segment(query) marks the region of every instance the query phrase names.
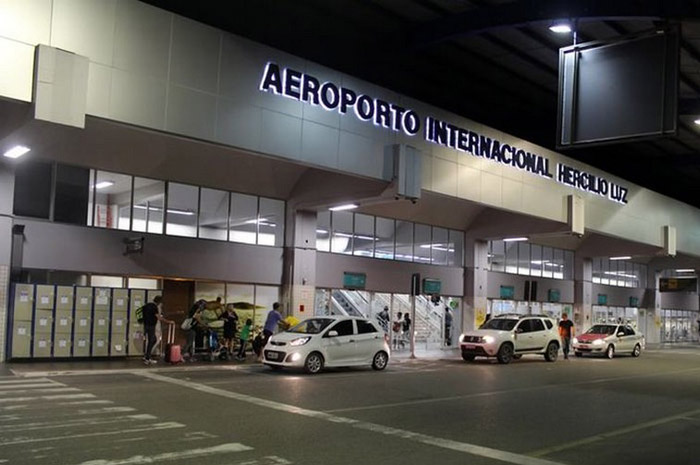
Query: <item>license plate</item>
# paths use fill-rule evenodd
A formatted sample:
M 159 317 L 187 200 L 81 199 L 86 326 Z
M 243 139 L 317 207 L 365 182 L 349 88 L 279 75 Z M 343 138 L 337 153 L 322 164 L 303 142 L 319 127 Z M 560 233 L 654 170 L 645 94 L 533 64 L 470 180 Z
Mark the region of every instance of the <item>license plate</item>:
M 475 345 L 471 344 L 463 344 L 462 347 L 464 349 L 475 349 L 476 347 Z
M 267 355 L 267 359 L 272 360 L 277 360 L 278 358 L 278 354 L 273 352 L 274 353 L 270 353 Z
M 579 348 L 589 348 L 589 345 L 587 344 L 579 344 L 579 346 L 578 344 Z

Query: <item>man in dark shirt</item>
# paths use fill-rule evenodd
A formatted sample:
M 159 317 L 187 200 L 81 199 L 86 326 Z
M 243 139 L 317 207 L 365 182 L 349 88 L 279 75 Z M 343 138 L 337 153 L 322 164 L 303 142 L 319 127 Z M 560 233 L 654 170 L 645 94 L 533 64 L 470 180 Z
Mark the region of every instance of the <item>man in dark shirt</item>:
M 154 297 L 153 302 L 146 304 L 143 308 L 143 317 L 144 331 L 147 341 L 146 348 L 143 359 L 145 364 L 148 365 L 157 363 L 156 361 L 151 359 L 151 353 L 156 343 L 156 326 L 159 320 L 160 321 L 167 324 L 174 324 L 173 321 L 165 319 L 161 314 L 161 308 L 162 297 L 159 295 Z
M 562 313 L 562 319 L 559 323 L 559 332 L 562 344 L 563 351 L 565 360 L 569 358 L 568 357 L 570 342 L 574 335 L 574 326 L 572 321 L 568 319 L 568 315 L 566 313 Z

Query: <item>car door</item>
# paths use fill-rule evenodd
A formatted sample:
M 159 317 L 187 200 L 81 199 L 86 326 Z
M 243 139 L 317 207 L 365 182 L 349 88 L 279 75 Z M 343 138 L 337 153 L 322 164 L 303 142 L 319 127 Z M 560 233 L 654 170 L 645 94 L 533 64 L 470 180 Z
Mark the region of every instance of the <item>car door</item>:
M 625 330 L 623 325 L 618 325 L 615 330 L 614 334 L 616 338 L 616 352 L 625 352 L 631 350 L 629 337 L 626 335 Z
M 532 338 L 533 345 L 537 350 L 541 350 L 545 347 L 548 342 L 548 338 L 549 334 L 542 319 L 536 318 L 531 319 Z
M 352 363 L 356 352 L 355 331 L 353 319 L 349 319 L 339 321 L 328 328 L 323 337 L 325 349 L 326 364 L 340 366 L 348 363 Z M 338 332 L 336 336 L 329 336 L 332 331 Z
M 383 333 L 371 322 L 366 320 L 358 319 L 355 321 L 357 326 L 356 349 L 356 359 L 358 362 L 371 361 L 373 357 L 382 347 Z
M 515 330 L 515 335 L 514 339 L 515 347 L 515 351 L 519 352 L 532 350 L 533 345 L 534 345 L 532 332 L 531 319 L 522 319 L 519 323 Z

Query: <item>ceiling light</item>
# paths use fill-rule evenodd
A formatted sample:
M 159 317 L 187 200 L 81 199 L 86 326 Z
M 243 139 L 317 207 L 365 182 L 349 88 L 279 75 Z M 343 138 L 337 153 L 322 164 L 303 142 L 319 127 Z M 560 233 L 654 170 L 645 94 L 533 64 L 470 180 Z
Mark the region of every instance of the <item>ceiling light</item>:
M 114 185 L 114 182 L 110 181 L 102 181 L 95 184 L 95 186 L 96 189 L 101 189 L 109 187 Z
M 15 159 L 20 157 L 30 151 L 31 149 L 27 147 L 18 145 L 9 150 L 4 153 L 4 157 Z
M 568 23 L 564 22 L 558 22 L 560 23 L 556 23 L 549 27 L 549 30 L 556 33 L 568 33 L 572 32 L 572 28 L 571 27 Z
M 511 238 L 506 238 L 502 240 L 505 242 L 515 242 L 526 241 L 529 239 L 526 237 L 515 237 Z
M 700 125 L 700 118 L 696 119 L 695 118 L 694 122 L 696 125 Z
M 614 261 L 617 260 L 629 260 L 633 257 L 629 256 L 620 256 L 616 257 L 611 257 L 608 259 Z
M 676 269 L 675 271 L 679 273 L 690 273 L 695 272 L 695 269 Z
M 341 205 L 329 208 L 330 211 L 341 211 L 354 209 L 358 208 L 358 204 L 343 204 L 345 205 Z

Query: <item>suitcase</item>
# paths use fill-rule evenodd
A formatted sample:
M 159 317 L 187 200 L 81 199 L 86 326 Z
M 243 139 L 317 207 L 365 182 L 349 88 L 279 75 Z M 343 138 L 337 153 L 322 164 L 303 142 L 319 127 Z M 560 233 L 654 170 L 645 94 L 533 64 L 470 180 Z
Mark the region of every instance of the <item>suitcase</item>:
M 183 362 L 183 359 L 181 353 L 181 346 L 174 343 L 175 328 L 175 324 L 169 324 L 168 329 L 167 342 L 165 348 L 165 359 L 166 363 L 171 363 L 173 364 Z

